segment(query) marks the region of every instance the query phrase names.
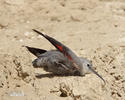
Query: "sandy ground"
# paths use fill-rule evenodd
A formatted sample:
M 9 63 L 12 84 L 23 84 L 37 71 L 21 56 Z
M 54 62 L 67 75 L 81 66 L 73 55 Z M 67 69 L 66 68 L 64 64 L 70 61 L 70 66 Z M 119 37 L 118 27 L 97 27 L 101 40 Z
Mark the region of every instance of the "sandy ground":
M 0 100 L 125 100 L 125 4 L 124 0 L 0 0 L 0 64 Z M 49 50 L 54 48 L 49 42 L 42 37 L 33 32 L 32 29 L 36 29 L 49 35 L 55 38 L 69 47 L 78 55 L 86 58 L 92 61 L 93 66 L 100 75 L 106 80 L 106 84 L 95 75 L 93 73 L 85 75 L 84 77 L 70 76 L 52 76 L 41 69 L 34 69 L 32 65 L 32 61 L 36 58 L 25 49 L 23 45 L 31 46 L 45 49 Z M 39 77 L 36 75 L 40 75 Z

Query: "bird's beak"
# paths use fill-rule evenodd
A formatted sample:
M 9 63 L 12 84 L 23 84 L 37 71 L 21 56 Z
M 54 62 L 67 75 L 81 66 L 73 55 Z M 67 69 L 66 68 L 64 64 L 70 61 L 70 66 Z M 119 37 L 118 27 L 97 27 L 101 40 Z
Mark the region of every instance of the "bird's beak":
M 97 73 L 92 67 L 88 66 L 87 66 L 90 70 L 100 78 L 102 79 L 105 84 L 105 81 L 102 77 L 102 76 Z

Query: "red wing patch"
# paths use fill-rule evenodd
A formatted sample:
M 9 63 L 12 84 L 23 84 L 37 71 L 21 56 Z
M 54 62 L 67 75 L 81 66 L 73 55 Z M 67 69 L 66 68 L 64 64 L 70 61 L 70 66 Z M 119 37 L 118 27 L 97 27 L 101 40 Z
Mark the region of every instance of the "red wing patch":
M 65 55 L 69 58 L 68 59 L 72 60 L 72 57 L 68 55 Z
M 71 60 L 74 66 L 78 69 L 79 69 L 78 65 L 74 62 L 71 56 L 67 55 L 65 56 L 67 56 L 69 60 Z
M 71 60 L 71 61 L 75 67 L 75 68 L 79 69 L 78 65 L 74 62 L 71 56 L 67 54 L 68 55 L 66 55 L 69 60 Z
M 62 46 L 56 45 L 58 49 L 62 52 L 63 52 L 63 50 Z M 72 61 L 72 57 L 70 55 L 66 54 L 66 55 L 70 61 L 71 59 Z
M 56 45 L 61 52 L 63 51 L 63 50 L 62 46 Z

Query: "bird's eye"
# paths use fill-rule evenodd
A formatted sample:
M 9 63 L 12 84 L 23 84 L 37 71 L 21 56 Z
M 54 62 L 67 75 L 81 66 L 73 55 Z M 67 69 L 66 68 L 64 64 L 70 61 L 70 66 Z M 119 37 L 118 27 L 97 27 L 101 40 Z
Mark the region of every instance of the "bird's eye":
M 90 64 L 87 64 L 88 67 L 90 67 Z

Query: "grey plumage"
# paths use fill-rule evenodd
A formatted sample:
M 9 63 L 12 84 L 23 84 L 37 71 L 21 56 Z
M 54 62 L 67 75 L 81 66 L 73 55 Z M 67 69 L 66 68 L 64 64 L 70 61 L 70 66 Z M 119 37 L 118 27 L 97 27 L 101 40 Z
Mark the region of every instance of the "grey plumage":
M 56 50 L 51 50 L 49 51 L 41 49 L 30 47 L 26 46 L 27 49 L 38 58 L 36 59 L 32 62 L 34 67 L 37 68 L 43 68 L 45 71 L 55 73 L 53 74 L 66 75 L 78 75 L 82 76 L 86 74 L 86 73 L 90 73 L 90 71 L 91 71 L 99 77 L 105 82 L 105 81 L 97 72 L 96 73 L 92 67 L 92 65 L 90 61 L 86 59 L 81 57 L 77 57 L 70 49 L 58 41 L 53 38 L 43 34 L 40 32 L 36 30 L 33 30 L 44 37 L 58 49 Z
M 75 71 L 77 71 L 71 61 L 66 58 L 62 53 L 57 50 L 53 50 L 49 51 L 46 51 L 48 52 L 39 55 L 38 58 L 33 61 L 33 66 L 36 68 L 40 68 L 40 67 L 44 69 L 45 71 L 54 73 L 55 74 L 63 74 L 61 75 L 71 74 L 73 75 Z

